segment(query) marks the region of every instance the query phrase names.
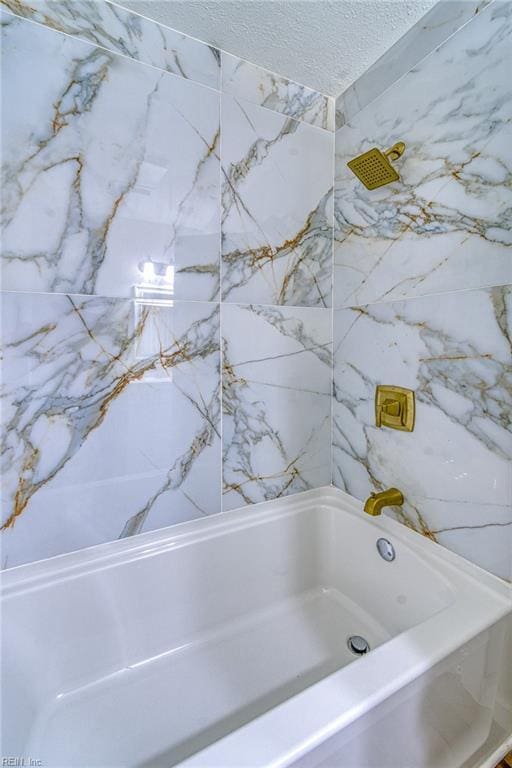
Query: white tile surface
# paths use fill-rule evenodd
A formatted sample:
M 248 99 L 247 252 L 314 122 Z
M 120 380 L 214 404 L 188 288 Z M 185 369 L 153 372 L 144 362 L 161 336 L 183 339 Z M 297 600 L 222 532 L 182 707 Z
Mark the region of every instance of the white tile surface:
M 2 563 L 11 566 L 218 511 L 220 507 L 219 342 L 218 306 L 200 303 L 176 304 L 172 307 L 141 306 L 129 301 L 110 298 L 8 293 L 3 296 L 2 312 L 4 343 L 2 418 L 6 437 L 2 466 Z
M 407 499 L 399 519 L 428 535 L 439 533 L 439 541 L 510 579 L 507 551 L 512 553 L 511 477 L 512 439 L 510 419 L 512 400 L 510 334 L 511 288 L 461 292 L 335 311 L 334 334 L 335 363 L 334 372 L 333 455 L 335 484 L 363 500 L 371 491 L 397 486 Z M 417 411 L 413 434 L 375 427 L 374 398 L 376 384 L 396 384 L 416 391 Z M 490 534 L 501 541 L 501 550 L 492 551 Z
M 250 103 L 222 96 L 222 219 L 223 299 L 230 301 L 309 306 L 331 306 L 332 246 L 332 149 L 333 135 Z
M 321 309 L 223 305 L 222 309 L 223 351 L 223 441 L 224 509 L 231 509 L 246 503 L 253 503 L 320 486 L 330 481 L 330 414 L 331 344 L 330 311 Z
M 2 0 L 2 7 L 22 17 L 102 47 L 108 50 L 148 64 L 178 76 L 196 81 L 214 88 L 219 88 L 220 70 L 220 55 L 218 50 L 200 41 L 124 9 L 117 5 L 104 0 L 38 0 L 34 3 L 23 0 Z
M 223 92 L 259 105 L 313 125 L 332 131 L 334 130 L 334 99 L 273 72 L 264 69 L 254 64 L 222 51 L 222 88 Z
M 219 264 L 219 99 L 216 92 L 7 14 L 2 14 L 5 21 L 2 53 L 4 85 L 3 92 L 2 147 L 4 160 L 3 263 L 3 289 L 51 291 L 131 296 L 134 286 L 148 281 L 143 266 L 149 261 L 157 275 L 170 275 L 166 285 L 177 298 L 211 300 L 217 296 Z
M 512 3 L 490 3 L 478 16 L 336 133 L 335 246 L 335 307 L 350 306 L 439 292 L 508 283 L 512 282 L 511 236 L 512 193 L 508 181 L 512 168 L 512 82 L 509 75 L 510 44 L 512 29 Z M 373 191 L 367 191 L 346 166 L 347 161 L 374 146 L 385 149 L 399 139 L 406 143 L 405 155 L 395 164 L 402 180 Z
M 352 120 L 357 113 L 385 91 L 417 65 L 425 57 L 441 45 L 467 23 L 472 21 L 488 4 L 492 0 L 440 0 L 410 29 L 336 99 L 336 124 L 337 128 Z

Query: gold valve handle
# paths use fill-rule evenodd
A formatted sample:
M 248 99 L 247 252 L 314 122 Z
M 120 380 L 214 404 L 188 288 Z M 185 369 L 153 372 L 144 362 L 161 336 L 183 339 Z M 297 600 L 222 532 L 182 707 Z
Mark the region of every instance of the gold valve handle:
M 415 416 L 415 397 L 413 391 L 394 385 L 378 385 L 376 389 L 375 402 L 375 415 L 377 427 L 385 427 L 413 432 Z

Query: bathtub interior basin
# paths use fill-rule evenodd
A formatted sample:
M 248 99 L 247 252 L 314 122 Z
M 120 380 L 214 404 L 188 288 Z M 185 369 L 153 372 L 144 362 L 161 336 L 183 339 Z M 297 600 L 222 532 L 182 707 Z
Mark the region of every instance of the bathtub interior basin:
M 488 734 L 490 703 L 496 691 L 501 653 L 499 626 L 511 610 L 510 591 L 495 578 L 388 519 L 370 520 L 355 500 L 340 491 L 326 488 L 36 563 L 9 570 L 2 578 L 2 754 L 39 758 L 45 766 L 170 766 L 178 764 L 213 766 L 288 765 L 311 756 L 313 748 L 343 731 L 349 736 L 367 718 L 382 722 L 419 680 L 441 688 L 439 670 L 462 668 L 463 688 L 478 705 L 473 713 L 469 700 L 461 705 L 471 723 L 475 751 Z M 375 543 L 383 536 L 395 546 L 396 559 L 389 563 L 380 556 Z M 348 642 L 353 634 L 365 638 L 371 651 L 359 657 Z M 472 673 L 464 670 L 464 659 L 470 658 Z

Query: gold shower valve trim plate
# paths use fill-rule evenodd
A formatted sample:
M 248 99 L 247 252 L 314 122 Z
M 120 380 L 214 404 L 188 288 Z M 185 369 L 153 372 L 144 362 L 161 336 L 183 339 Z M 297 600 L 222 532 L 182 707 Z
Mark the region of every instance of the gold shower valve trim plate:
M 350 169 L 359 179 L 367 189 L 372 190 L 400 179 L 399 175 L 390 162 L 400 158 L 405 149 L 405 142 L 397 142 L 390 148 L 384 152 L 375 147 L 348 162 L 347 165 Z
M 375 415 L 377 427 L 387 427 L 398 430 L 412 432 L 414 428 L 415 418 L 415 396 L 414 391 L 401 387 L 390 385 L 378 385 L 376 389 L 375 400 Z

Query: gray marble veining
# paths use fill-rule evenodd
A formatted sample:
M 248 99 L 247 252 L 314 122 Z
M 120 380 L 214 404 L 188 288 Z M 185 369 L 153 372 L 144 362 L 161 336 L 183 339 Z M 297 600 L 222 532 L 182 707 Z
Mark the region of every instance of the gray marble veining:
M 6 293 L 2 303 L 3 349 L 2 421 L 5 438 L 2 451 L 2 554 L 9 566 L 218 511 L 220 507 L 219 316 L 217 305 L 200 303 L 159 305 L 113 298 L 21 293 Z
M 384 92 L 467 23 L 472 21 L 491 1 L 500 2 L 503 0 L 441 0 L 412 27 L 344 92 L 336 98 L 336 129 L 353 119 L 356 114 Z
M 4 424 L 2 511 L 2 566 L 9 566 L 330 483 L 331 407 L 333 403 L 334 482 L 361 499 L 374 489 L 397 484 L 406 493 L 406 506 L 393 512 L 404 523 L 501 575 L 512 580 L 510 314 L 511 258 L 512 93 L 507 65 L 512 27 L 510 2 L 443 3 L 343 97 L 350 119 L 336 135 L 335 232 L 334 401 L 331 397 L 331 331 L 333 171 L 332 99 L 225 53 L 221 85 L 219 51 L 106 2 L 4 0 L 2 18 L 4 72 L 2 262 L 4 350 L 2 413 Z M 347 171 L 345 161 L 373 145 L 384 148 L 399 138 L 408 144 L 399 165 L 402 182 L 369 194 Z M 417 425 L 413 436 L 374 428 L 373 389 L 381 381 L 409 386 L 417 392 Z M 458 27 L 458 33 L 425 59 L 423 51 Z M 222 367 L 218 323 L 222 288 Z M 220 368 L 223 388 L 222 430 L 219 398 Z M 390 88 L 388 82 L 406 69 L 411 70 Z M 470 8 L 479 12 L 462 29 Z M 222 287 L 219 278 L 219 245 L 222 249 Z
M 106 0 L 8 0 L 0 0 L 0 5 L 14 14 L 112 51 L 171 73 L 219 89 L 220 69 L 220 53 L 217 49 L 188 36 L 125 9 Z
M 222 97 L 222 255 L 223 267 L 222 290 L 223 298 L 230 301 L 327 307 L 331 305 L 332 245 L 332 134 L 243 101 Z
M 2 17 L 3 109 L 2 127 L 3 183 L 2 238 L 2 276 L 4 289 L 67 292 L 130 296 L 137 285 L 160 288 L 181 299 L 213 300 L 219 292 L 219 94 L 209 89 L 4 13 Z
M 331 351 L 330 312 L 326 309 L 224 305 L 222 309 L 223 347 L 223 443 L 224 509 L 274 498 L 329 483 L 330 477 L 330 404 Z
M 225 93 L 245 100 L 330 131 L 334 131 L 334 99 L 307 87 L 294 82 L 282 76 L 264 69 L 254 64 L 222 51 L 222 89 Z
M 373 490 L 396 486 L 404 492 L 407 504 L 395 514 L 408 525 L 459 550 L 475 562 L 490 561 L 487 545 L 479 553 L 477 537 L 467 539 L 467 530 L 484 530 L 498 541 L 505 537 L 512 557 L 512 498 L 510 485 L 512 450 L 512 292 L 509 286 L 461 292 L 338 310 L 334 314 L 334 378 L 333 455 L 335 484 L 363 500 Z M 416 425 L 413 434 L 375 427 L 374 404 L 375 386 L 380 383 L 398 384 L 415 390 L 417 403 Z M 500 574 L 510 579 L 501 557 Z M 458 545 L 457 530 L 464 543 Z
M 336 307 L 365 304 L 382 300 L 394 300 L 436 292 L 505 284 L 512 280 L 512 193 L 510 183 L 512 171 L 512 81 L 509 75 L 510 48 L 512 36 L 512 3 L 492 2 L 479 15 L 336 133 L 335 232 L 335 276 L 334 303 Z M 407 149 L 396 165 L 401 181 L 368 192 L 346 167 L 347 161 L 375 145 L 384 149 L 398 140 L 404 140 Z

